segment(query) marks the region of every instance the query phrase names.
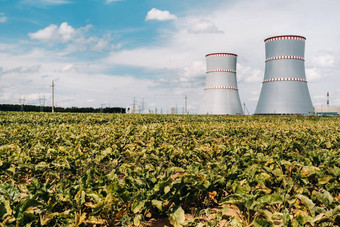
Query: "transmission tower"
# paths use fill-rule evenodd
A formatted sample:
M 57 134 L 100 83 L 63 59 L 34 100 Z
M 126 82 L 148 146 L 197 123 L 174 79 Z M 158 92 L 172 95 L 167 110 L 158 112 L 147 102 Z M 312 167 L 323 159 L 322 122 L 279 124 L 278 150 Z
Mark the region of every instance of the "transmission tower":
M 136 99 L 137 98 L 133 97 L 133 104 L 131 105 L 133 105 L 132 109 L 132 113 L 135 113 L 136 111 Z
M 245 103 L 243 104 L 244 106 L 244 113 L 248 112 L 247 113 L 249 116 L 250 114 L 247 108 Z

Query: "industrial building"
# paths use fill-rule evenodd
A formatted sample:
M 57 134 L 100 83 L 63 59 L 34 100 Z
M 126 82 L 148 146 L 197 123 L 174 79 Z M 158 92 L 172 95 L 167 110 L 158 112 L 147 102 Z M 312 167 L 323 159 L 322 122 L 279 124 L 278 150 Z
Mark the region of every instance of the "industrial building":
M 314 112 L 316 115 L 323 116 L 335 116 L 340 115 L 340 107 L 332 107 L 327 105 L 325 106 L 321 105 L 319 106 L 315 106 L 314 108 Z
M 206 64 L 207 68 L 206 75 L 206 85 L 204 89 L 204 95 L 203 100 L 201 104 L 199 114 L 231 115 L 243 115 L 243 112 L 238 91 L 236 75 L 236 69 L 237 55 L 230 53 L 213 53 L 206 55 Z
M 294 35 L 283 35 L 281 36 L 276 36 L 265 39 L 265 53 L 266 57 L 265 64 L 265 73 L 259 100 L 254 114 L 297 114 L 308 115 L 313 114 L 314 111 L 309 92 L 305 73 L 304 54 L 306 37 Z

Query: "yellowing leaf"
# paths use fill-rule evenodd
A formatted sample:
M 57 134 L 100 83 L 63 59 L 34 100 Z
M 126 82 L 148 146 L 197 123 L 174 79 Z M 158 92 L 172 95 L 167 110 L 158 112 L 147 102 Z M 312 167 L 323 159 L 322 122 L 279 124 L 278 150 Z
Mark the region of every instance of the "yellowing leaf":
M 177 208 L 174 212 L 169 215 L 169 220 L 171 224 L 175 227 L 181 227 L 185 222 L 185 213 L 181 206 Z

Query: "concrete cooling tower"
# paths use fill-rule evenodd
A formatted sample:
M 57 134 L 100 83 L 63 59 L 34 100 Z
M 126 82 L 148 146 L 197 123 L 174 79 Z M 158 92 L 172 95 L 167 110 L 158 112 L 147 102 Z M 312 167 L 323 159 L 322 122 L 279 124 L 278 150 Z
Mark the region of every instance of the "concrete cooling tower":
M 276 36 L 265 39 L 265 48 L 266 52 L 265 71 L 262 88 L 257 106 L 254 114 L 302 114 L 307 115 L 313 113 L 313 107 L 307 85 L 304 62 L 305 37 L 293 35 L 286 35 L 282 36 Z
M 201 105 L 199 113 L 202 114 L 218 114 L 222 115 L 226 114 L 233 115 L 239 115 L 243 114 L 243 112 L 239 96 L 237 85 L 236 73 L 236 69 L 237 55 L 229 53 L 214 53 L 206 55 L 207 72 L 206 70 L 206 86 L 204 89 L 204 96 Z

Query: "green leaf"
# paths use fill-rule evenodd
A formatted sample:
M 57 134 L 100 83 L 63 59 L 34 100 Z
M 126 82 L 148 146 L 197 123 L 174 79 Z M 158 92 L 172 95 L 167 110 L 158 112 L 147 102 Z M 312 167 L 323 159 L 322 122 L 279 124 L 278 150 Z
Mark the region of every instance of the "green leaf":
M 170 192 L 171 189 L 170 186 L 166 186 L 165 188 L 164 186 L 164 194 L 168 194 L 166 193 Z
M 25 211 L 30 208 L 33 207 L 40 205 L 42 204 L 38 201 L 34 199 L 31 199 L 27 197 L 25 199 L 21 200 L 19 204 L 16 206 L 15 211 L 15 216 L 17 217 L 21 217 L 23 216 Z
M 54 217 L 59 216 L 62 214 L 55 212 L 57 213 L 53 213 L 45 215 L 40 219 L 40 224 L 43 226 L 47 224 L 52 220 L 53 220 Z
M 254 227 L 272 227 L 274 226 L 273 222 L 263 219 L 255 219 L 253 223 Z
M 304 166 L 301 171 L 302 175 L 309 177 L 310 176 L 314 174 L 318 174 L 320 172 L 320 168 L 313 166 Z
M 136 226 L 140 226 L 141 221 L 143 217 L 141 214 L 139 214 L 135 216 L 133 220 L 134 221 L 134 225 Z
M 85 201 L 85 197 L 86 193 L 82 190 L 79 190 L 77 194 L 75 195 L 75 199 L 77 206 L 77 208 L 81 208 Z
M 175 227 L 181 227 L 185 222 L 185 213 L 181 206 L 179 206 L 174 212 L 169 215 L 169 220 L 171 224 Z
M 240 219 L 236 217 L 232 217 L 230 223 L 231 226 L 234 227 L 244 227 L 244 225 L 243 225 L 241 220 Z
M 286 209 L 283 211 L 283 222 L 284 226 L 289 226 L 291 222 L 290 219 L 289 211 Z
M 163 207 L 163 202 L 158 200 L 152 200 L 152 205 L 156 207 L 158 207 L 156 208 L 160 211 L 162 211 Z
M 284 200 L 284 196 L 282 195 L 267 195 L 263 196 L 256 200 L 257 203 L 260 204 L 266 204 L 271 205 L 278 204 L 282 204 Z
M 306 206 L 306 207 L 311 215 L 314 217 L 315 213 L 315 205 L 312 200 L 305 196 L 300 194 L 300 195 L 295 196 Z
M 81 215 L 77 213 L 75 215 L 75 226 L 79 226 L 84 223 L 84 222 L 86 218 L 87 213 L 85 212 L 81 214 Z
M 146 201 L 145 200 L 140 202 L 135 206 L 132 206 L 132 212 L 136 214 L 137 213 L 144 208 L 144 207 Z
M 328 191 L 324 190 L 320 190 L 322 191 L 316 193 L 316 195 L 319 201 L 326 205 L 327 208 L 330 204 L 332 204 L 334 199 L 333 198 L 331 194 Z
M 320 178 L 318 178 L 318 182 L 321 184 L 327 184 L 333 177 L 329 175 L 326 175 Z
M 10 184 L 2 184 L 4 185 L 0 185 L 0 195 L 2 194 L 5 198 L 9 200 L 11 204 L 12 204 L 20 198 L 20 191 L 14 186 Z
M 308 223 L 312 223 L 310 222 L 314 219 L 312 217 L 307 214 L 309 213 L 299 210 L 298 210 L 295 215 L 295 217 L 292 222 L 293 222 L 293 227 L 294 225 L 294 224 L 298 224 L 298 226 L 303 226 Z
M 3 196 L 0 196 L 0 219 L 4 219 L 8 216 L 12 215 L 13 212 L 10 205 L 10 201 L 5 199 Z

